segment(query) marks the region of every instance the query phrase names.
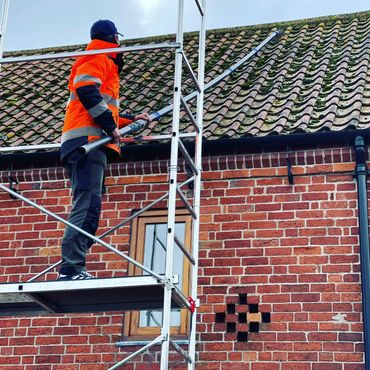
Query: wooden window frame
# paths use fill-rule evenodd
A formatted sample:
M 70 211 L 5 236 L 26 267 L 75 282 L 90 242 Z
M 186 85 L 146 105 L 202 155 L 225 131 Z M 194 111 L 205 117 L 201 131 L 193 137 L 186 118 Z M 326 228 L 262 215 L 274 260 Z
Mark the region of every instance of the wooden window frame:
M 145 233 L 145 225 L 158 223 L 167 223 L 167 210 L 152 210 L 144 213 L 133 220 L 131 230 L 130 257 L 143 264 L 144 253 Z M 124 339 L 135 340 L 141 340 L 154 337 L 160 334 L 160 327 L 139 327 L 139 311 L 130 311 L 125 313 L 123 327 L 122 335 Z M 175 222 L 185 222 L 185 239 L 184 246 L 190 253 L 191 237 L 191 226 L 192 218 L 188 211 L 184 209 L 178 209 L 176 212 Z M 170 332 L 172 336 L 181 338 L 187 335 L 189 329 L 190 317 L 187 309 L 181 309 L 180 314 L 180 326 L 172 326 Z M 189 296 L 189 287 L 190 269 L 191 265 L 188 259 L 184 256 L 183 271 L 182 291 L 185 296 Z M 134 265 L 129 264 L 128 272 L 128 276 L 142 275 L 142 270 Z

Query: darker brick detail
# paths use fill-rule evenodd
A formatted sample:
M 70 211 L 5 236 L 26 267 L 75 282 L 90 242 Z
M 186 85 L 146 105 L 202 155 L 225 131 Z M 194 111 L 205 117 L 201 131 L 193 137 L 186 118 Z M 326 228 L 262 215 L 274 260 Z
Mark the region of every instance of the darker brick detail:
M 258 303 L 248 303 L 248 297 L 246 293 L 239 293 L 238 296 L 228 296 L 224 299 L 228 302 L 238 302 L 236 303 L 230 303 L 226 304 L 226 312 L 215 312 L 215 324 L 223 324 L 224 329 L 228 334 L 232 333 L 236 333 L 236 337 L 228 335 L 229 340 L 235 339 L 239 342 L 248 342 L 248 331 L 251 333 L 258 333 L 260 330 L 260 323 L 267 323 L 271 322 L 271 317 L 270 312 L 260 312 L 260 319 L 256 321 L 256 316 L 253 316 L 253 320 L 248 321 L 248 314 L 259 314 L 259 307 Z M 250 302 L 256 302 L 256 297 L 251 297 Z M 246 324 L 249 330 L 245 332 Z

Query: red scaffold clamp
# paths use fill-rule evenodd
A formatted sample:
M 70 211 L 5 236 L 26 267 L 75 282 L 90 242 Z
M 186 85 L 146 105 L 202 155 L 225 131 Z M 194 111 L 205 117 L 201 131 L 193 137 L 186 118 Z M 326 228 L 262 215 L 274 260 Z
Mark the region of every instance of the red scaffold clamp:
M 195 311 L 196 306 L 196 302 L 192 297 L 188 297 L 188 299 L 187 299 L 190 305 L 190 309 L 189 307 L 191 313 L 194 313 Z

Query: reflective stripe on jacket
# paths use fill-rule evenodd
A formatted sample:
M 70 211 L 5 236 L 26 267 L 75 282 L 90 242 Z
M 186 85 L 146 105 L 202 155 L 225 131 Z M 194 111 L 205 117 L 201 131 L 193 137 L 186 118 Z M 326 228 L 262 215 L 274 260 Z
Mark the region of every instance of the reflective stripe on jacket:
M 119 79 L 118 68 L 113 59 L 117 56 L 115 53 L 78 57 L 74 64 L 69 79 L 68 87 L 70 91 L 70 97 L 67 104 L 65 119 L 62 134 L 62 144 L 69 140 L 81 137 L 87 137 L 88 141 L 96 140 L 105 134 L 103 130 L 109 135 L 114 129 L 132 122 L 132 120 L 123 120 L 119 118 Z M 87 46 L 86 50 L 92 50 L 112 48 L 118 47 L 118 45 L 95 39 Z M 88 102 L 83 104 L 80 99 L 82 99 L 81 92 L 79 97 L 79 91 L 92 89 L 93 93 L 96 89 L 95 95 L 90 97 L 87 93 Z M 108 144 L 105 146 L 119 153 L 119 147 L 115 144 Z

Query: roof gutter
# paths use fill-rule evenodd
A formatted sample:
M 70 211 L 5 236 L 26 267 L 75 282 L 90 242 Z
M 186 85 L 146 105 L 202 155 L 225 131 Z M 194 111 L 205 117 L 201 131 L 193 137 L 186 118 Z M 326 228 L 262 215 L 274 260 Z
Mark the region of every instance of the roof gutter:
M 352 146 L 356 137 L 360 135 L 364 138 L 365 142 L 370 144 L 370 129 L 360 130 L 350 129 L 336 132 L 330 131 L 324 131 L 313 133 L 301 133 L 285 135 L 270 135 L 263 137 L 255 137 L 223 138 L 215 140 L 209 140 L 203 139 L 203 156 L 230 155 L 236 155 L 252 153 L 286 151 L 288 146 L 291 151 L 309 149 L 326 146 Z M 124 159 L 130 161 L 144 160 L 163 159 L 168 158 L 170 150 L 170 143 L 162 143 L 156 144 L 153 143 L 145 145 L 127 145 L 123 147 Z M 191 152 L 195 146 L 192 140 L 185 142 L 186 148 Z M 156 153 L 157 158 L 153 158 L 153 153 Z
M 370 370 L 370 258 L 368 209 L 367 184 L 367 178 L 369 174 L 366 161 L 367 157 L 367 152 L 363 138 L 359 136 L 356 137 L 354 146 L 356 155 L 355 177 L 357 182 L 358 208 L 359 229 L 360 249 L 361 278 L 362 296 L 363 319 L 365 356 L 365 369 Z
M 284 150 L 288 147 L 292 150 L 300 150 L 330 145 L 352 146 L 356 137 L 360 135 L 364 138 L 366 142 L 370 143 L 370 128 L 362 130 L 350 129 L 335 132 L 331 131 L 324 131 L 312 133 L 295 133 L 287 135 L 270 135 L 262 137 L 244 137 L 233 139 L 232 138 L 207 141 L 205 145 L 207 150 L 206 154 L 217 154 L 217 152 L 224 154 L 255 153 L 265 151 L 279 151 Z

